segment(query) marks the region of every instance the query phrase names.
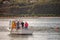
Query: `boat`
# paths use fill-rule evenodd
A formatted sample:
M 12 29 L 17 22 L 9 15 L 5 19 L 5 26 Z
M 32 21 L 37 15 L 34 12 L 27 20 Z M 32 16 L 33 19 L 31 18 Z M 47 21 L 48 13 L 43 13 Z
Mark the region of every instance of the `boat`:
M 33 31 L 28 28 L 24 28 L 26 27 L 22 28 L 19 24 L 18 26 L 20 26 L 20 27 L 18 30 L 16 25 L 18 24 L 14 21 L 12 21 L 11 23 L 10 30 L 11 28 L 10 33 L 11 34 L 24 34 L 28 35 L 29 34 L 33 34 Z
M 33 33 L 34 32 L 28 29 L 21 29 L 19 30 L 15 30 L 10 32 L 10 34 L 16 34 L 27 35 L 32 35 Z

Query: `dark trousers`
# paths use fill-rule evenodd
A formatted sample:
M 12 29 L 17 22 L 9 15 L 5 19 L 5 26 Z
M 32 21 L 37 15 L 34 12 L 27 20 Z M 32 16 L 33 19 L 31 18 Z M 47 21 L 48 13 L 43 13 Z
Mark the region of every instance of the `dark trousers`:
M 24 25 L 22 25 L 22 28 L 24 28 Z
M 20 29 L 19 25 L 18 27 L 17 25 L 17 29 Z

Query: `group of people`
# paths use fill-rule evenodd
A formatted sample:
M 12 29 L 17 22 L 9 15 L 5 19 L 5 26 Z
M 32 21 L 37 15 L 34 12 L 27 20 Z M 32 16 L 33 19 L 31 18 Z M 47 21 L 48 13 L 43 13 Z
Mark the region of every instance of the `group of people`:
M 23 30 L 24 28 L 27 29 L 28 27 L 28 22 L 23 23 L 25 22 L 21 21 L 23 22 L 16 21 L 18 22 L 15 21 L 12 21 L 12 29 L 17 29 L 17 30 L 22 28 Z

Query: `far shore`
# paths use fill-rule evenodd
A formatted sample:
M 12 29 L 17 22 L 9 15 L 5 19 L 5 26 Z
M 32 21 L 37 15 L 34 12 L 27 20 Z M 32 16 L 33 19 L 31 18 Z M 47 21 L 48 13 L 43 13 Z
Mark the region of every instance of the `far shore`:
M 0 19 L 9 18 L 7 19 L 12 18 L 60 18 L 60 17 L 0 17 Z

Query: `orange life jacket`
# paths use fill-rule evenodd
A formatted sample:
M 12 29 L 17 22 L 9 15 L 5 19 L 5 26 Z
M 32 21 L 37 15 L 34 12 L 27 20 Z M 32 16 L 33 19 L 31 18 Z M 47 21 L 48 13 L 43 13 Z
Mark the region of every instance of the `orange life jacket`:
M 12 25 L 12 29 L 16 29 L 16 24 L 13 20 Z

